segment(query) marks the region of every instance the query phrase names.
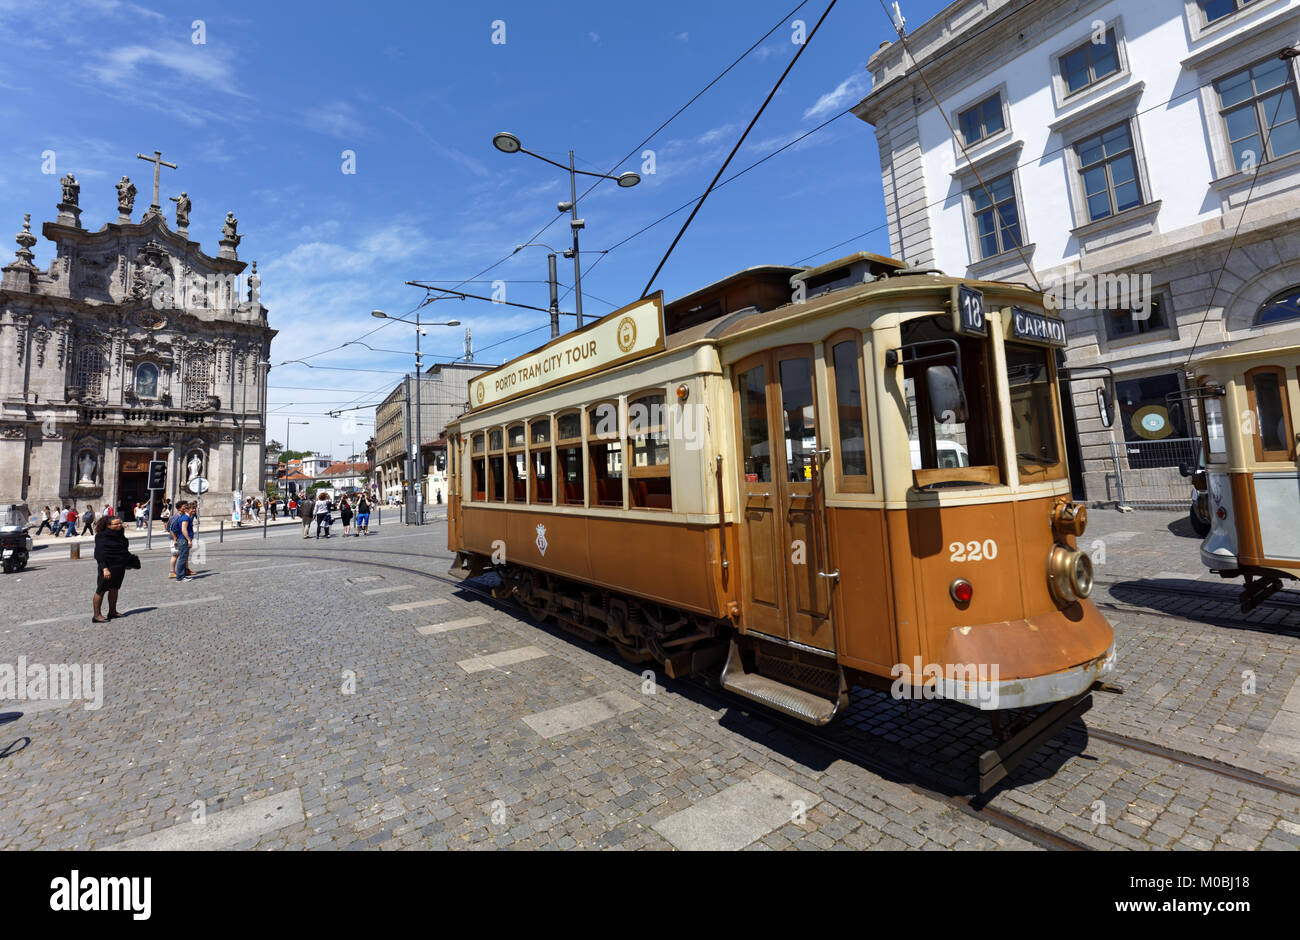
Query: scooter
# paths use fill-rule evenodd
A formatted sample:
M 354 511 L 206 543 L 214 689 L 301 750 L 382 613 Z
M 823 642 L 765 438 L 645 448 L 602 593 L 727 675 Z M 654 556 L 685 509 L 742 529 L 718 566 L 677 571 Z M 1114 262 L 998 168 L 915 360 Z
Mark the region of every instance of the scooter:
M 22 571 L 27 565 L 33 544 L 30 532 L 31 527 L 30 516 L 23 505 L 10 504 L 5 506 L 0 506 L 0 564 L 6 574 Z

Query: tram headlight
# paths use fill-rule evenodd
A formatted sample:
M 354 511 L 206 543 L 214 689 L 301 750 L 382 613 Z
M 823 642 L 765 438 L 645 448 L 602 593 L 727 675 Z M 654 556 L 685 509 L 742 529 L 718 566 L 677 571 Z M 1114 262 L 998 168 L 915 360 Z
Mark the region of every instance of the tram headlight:
M 1063 605 L 1068 605 L 1077 599 L 1087 597 L 1091 592 L 1093 584 L 1093 570 L 1091 561 L 1087 553 L 1056 544 L 1051 550 L 1048 561 L 1048 577 L 1049 587 L 1055 599 Z

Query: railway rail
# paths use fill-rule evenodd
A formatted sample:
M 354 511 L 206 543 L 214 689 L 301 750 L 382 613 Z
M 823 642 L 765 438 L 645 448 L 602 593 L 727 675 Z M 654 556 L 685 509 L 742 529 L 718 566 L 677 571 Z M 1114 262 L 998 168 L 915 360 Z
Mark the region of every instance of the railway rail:
M 834 724 L 821 729 L 769 710 L 755 708 L 754 703 L 702 677 L 679 680 L 683 685 L 778 728 L 798 742 L 813 745 L 917 793 L 1049 851 L 1079 851 L 1092 847 L 991 803 L 999 791 L 977 796 L 962 790 L 963 783 L 953 778 L 935 774 L 919 755 L 880 736 L 854 728 L 845 729 Z M 1157 757 L 1279 794 L 1300 798 L 1300 785 L 1190 752 L 1090 725 L 1087 729 L 1088 740 Z M 494 604 L 505 606 L 505 602 L 493 594 L 492 585 L 460 579 L 400 563 L 346 559 L 351 563 L 384 569 L 407 576 L 421 577 L 457 588 Z M 410 556 L 427 562 L 426 553 L 379 551 L 374 554 Z M 525 622 L 530 622 L 529 610 L 511 601 L 509 609 L 525 615 Z M 246 555 L 274 554 L 236 550 L 231 554 Z M 572 634 L 561 621 L 557 626 Z M 1142 610 L 1143 615 L 1160 614 Z

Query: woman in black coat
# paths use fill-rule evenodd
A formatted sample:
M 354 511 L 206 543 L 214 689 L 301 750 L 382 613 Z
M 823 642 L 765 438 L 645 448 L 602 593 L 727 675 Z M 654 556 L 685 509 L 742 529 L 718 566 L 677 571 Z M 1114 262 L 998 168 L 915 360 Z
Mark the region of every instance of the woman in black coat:
M 94 558 L 97 568 L 97 582 L 93 600 L 94 610 L 93 623 L 102 623 L 120 615 L 117 606 L 118 593 L 127 567 L 138 567 L 138 560 L 129 550 L 129 540 L 125 532 L 120 515 L 102 517 L 98 522 L 94 542 Z M 106 593 L 109 601 L 109 610 L 107 619 L 101 614 L 102 600 Z

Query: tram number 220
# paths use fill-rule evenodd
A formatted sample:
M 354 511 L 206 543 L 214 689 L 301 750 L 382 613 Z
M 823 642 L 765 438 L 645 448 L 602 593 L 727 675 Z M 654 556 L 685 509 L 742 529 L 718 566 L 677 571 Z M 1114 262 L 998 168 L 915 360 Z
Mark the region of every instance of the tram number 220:
M 949 544 L 950 556 L 950 562 L 970 562 L 995 559 L 998 552 L 997 543 L 992 539 L 987 539 L 983 541 L 973 540 L 966 542 L 956 541 Z

